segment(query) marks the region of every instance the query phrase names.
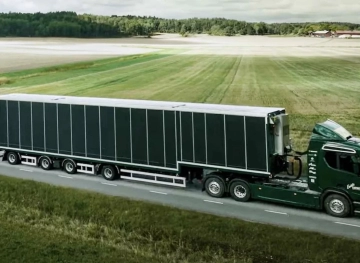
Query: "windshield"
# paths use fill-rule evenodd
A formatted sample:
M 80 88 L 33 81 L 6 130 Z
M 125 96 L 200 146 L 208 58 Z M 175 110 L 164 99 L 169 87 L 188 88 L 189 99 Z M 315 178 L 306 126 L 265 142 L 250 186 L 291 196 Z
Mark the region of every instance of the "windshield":
M 330 129 L 338 135 L 344 139 L 348 139 L 352 137 L 352 134 L 349 132 L 343 127 L 335 122 L 329 120 L 324 123 L 326 127 Z

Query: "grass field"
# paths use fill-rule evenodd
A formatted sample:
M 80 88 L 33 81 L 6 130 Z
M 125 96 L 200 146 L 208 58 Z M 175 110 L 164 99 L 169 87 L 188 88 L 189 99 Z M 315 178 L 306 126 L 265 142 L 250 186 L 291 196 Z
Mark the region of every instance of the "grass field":
M 188 262 L 267 263 L 289 262 L 294 263 L 344 263 L 355 262 L 360 255 L 360 242 L 282 228 L 230 219 L 151 204 L 76 190 L 51 186 L 36 182 L 0 176 L 0 243 L 1 249 L 0 254 L 1 262 L 42 262 L 46 263 L 59 262 L 104 262 L 108 263 L 117 262 L 152 262 L 157 263 Z
M 316 122 L 331 118 L 339 122 L 356 135 L 360 135 L 360 124 L 356 121 L 360 116 L 360 97 L 359 93 L 360 73 L 360 46 L 356 46 L 360 41 L 348 43 L 354 46 L 342 47 L 340 42 L 326 48 L 319 45 L 323 42 L 313 43 L 308 47 L 299 47 L 295 46 L 285 47 L 268 45 L 264 47 L 245 47 L 233 45 L 222 48 L 218 46 L 188 47 L 164 48 L 160 51 L 105 59 L 98 61 L 81 62 L 69 65 L 0 74 L 0 93 L 16 92 L 108 97 L 195 102 L 285 107 L 291 115 L 291 130 L 295 145 L 300 151 L 305 149 L 312 128 Z M 289 40 L 275 39 L 281 43 Z

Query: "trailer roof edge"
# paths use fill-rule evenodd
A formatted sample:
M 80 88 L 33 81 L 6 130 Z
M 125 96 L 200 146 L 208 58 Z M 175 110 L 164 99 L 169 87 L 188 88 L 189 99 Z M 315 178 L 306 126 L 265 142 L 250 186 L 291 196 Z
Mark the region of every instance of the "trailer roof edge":
M 51 95 L 39 94 L 12 93 L 10 94 L 6 94 L 0 95 L 0 100 L 34 102 L 47 103 L 68 104 L 79 105 L 100 106 L 115 107 L 138 108 L 160 110 L 207 113 L 222 114 L 246 116 L 266 117 L 268 114 L 279 111 L 284 111 L 286 108 L 278 107 L 252 106 L 223 104 L 201 103 L 188 102 L 166 101 L 143 100 L 110 98 L 94 97 L 72 96 Z

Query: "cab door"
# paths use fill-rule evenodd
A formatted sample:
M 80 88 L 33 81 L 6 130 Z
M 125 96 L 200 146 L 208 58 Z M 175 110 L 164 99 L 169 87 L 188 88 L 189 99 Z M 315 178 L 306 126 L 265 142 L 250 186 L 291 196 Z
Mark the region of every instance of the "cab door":
M 318 160 L 318 167 L 321 167 L 321 177 L 318 170 L 318 180 L 319 186 L 322 190 L 331 189 L 339 189 L 344 191 L 348 193 L 352 199 L 356 200 L 360 200 L 360 185 L 359 168 L 359 164 L 355 161 L 356 157 L 355 152 L 350 151 L 338 150 L 330 149 L 332 150 L 327 150 L 321 149 L 321 156 Z

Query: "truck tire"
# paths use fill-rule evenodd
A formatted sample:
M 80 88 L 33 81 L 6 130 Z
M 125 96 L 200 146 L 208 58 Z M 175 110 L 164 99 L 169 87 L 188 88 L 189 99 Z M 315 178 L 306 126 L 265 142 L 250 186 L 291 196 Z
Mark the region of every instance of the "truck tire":
M 41 157 L 39 161 L 40 165 L 40 167 L 44 170 L 51 170 L 52 168 L 52 163 L 50 159 L 51 158 L 45 157 Z
M 223 196 L 225 192 L 225 186 L 224 182 L 220 179 L 215 177 L 211 177 L 205 181 L 205 189 L 208 195 L 214 197 L 219 198 Z
M 237 201 L 245 202 L 249 200 L 251 196 L 250 189 L 246 183 L 241 181 L 236 181 L 230 184 L 230 194 L 233 199 Z
M 329 194 L 331 195 L 327 196 L 324 202 L 324 206 L 327 213 L 335 217 L 346 217 L 350 214 L 351 210 L 351 208 L 348 200 L 344 196 L 337 194 Z
M 103 178 L 105 178 L 107 180 L 111 181 L 117 178 L 117 173 L 116 169 L 113 166 L 109 165 L 104 165 L 102 168 L 102 173 L 101 171 Z
M 65 160 L 63 163 L 63 167 L 66 172 L 66 173 L 71 174 L 75 174 L 76 172 L 76 165 L 74 161 L 70 160 Z
M 9 152 L 7 155 L 7 159 L 9 164 L 14 165 L 19 164 L 20 160 L 19 155 L 15 152 Z

